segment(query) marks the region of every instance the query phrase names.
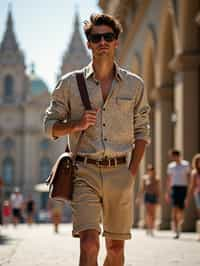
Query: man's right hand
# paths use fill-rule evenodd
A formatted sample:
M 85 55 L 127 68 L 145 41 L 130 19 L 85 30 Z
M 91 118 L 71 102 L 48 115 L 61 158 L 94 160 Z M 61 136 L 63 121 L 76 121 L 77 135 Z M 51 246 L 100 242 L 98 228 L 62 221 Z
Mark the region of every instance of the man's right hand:
M 78 121 L 69 121 L 68 123 L 60 122 L 61 121 L 56 122 L 53 126 L 53 134 L 51 134 L 55 137 L 59 137 L 74 133 L 75 132 L 83 131 L 84 130 L 91 126 L 94 126 L 96 122 L 96 119 L 97 113 L 99 109 L 95 109 L 97 110 L 88 110 L 84 112 L 80 120 Z
M 76 130 L 80 131 L 85 130 L 89 127 L 92 126 L 94 126 L 96 123 L 96 118 L 98 110 L 98 109 L 96 110 L 86 110 L 82 116 L 82 117 L 79 122 L 78 122 L 76 126 Z

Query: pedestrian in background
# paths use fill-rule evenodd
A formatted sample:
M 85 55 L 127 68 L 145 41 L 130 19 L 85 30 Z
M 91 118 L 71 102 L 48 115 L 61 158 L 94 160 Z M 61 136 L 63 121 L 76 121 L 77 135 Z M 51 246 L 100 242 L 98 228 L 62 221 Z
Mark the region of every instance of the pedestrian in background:
M 138 197 L 137 196 L 137 201 L 138 205 L 140 203 L 142 198 L 143 198 L 145 207 L 145 218 L 147 230 L 147 234 L 153 236 L 154 234 L 155 224 L 156 214 L 156 210 L 159 202 L 160 192 L 160 182 L 156 175 L 155 169 L 154 169 L 153 165 L 149 164 L 147 167 L 147 172 L 142 178 L 141 186 Z
M 165 197 L 167 202 L 167 203 L 171 203 L 172 207 L 172 222 L 173 230 L 175 231 L 175 235 L 174 238 L 177 239 L 180 237 L 181 227 L 184 220 L 184 216 L 185 200 L 186 198 L 188 185 L 190 181 L 190 166 L 188 161 L 182 159 L 181 156 L 181 152 L 177 150 L 172 150 L 169 152 L 169 156 L 172 161 L 168 164 L 167 171 L 167 189 Z
M 11 208 L 9 200 L 5 200 L 3 203 L 3 212 L 2 210 L 3 214 L 3 225 L 7 226 L 10 222 L 11 218 Z
M 75 170 L 73 198 L 72 202 L 73 236 L 80 237 L 80 266 L 96 266 L 99 249 L 99 235 L 101 231 L 100 222 L 103 222 L 103 234 L 106 238 L 106 244 L 107 254 L 104 265 L 117 266 L 124 266 L 124 245 L 126 240 L 131 238 L 131 230 L 133 222 L 133 189 L 135 177 L 146 146 L 149 141 L 149 107 L 142 79 L 136 75 L 118 66 L 114 59 L 119 42 L 118 38 L 122 30 L 120 23 L 114 17 L 104 14 L 93 14 L 85 24 L 84 29 L 87 40 L 87 45 L 92 53 L 92 62 L 81 70 L 87 87 L 92 110 L 85 110 L 81 100 L 76 80 L 76 70 L 62 77 L 52 95 L 50 104 L 45 114 L 44 121 L 45 130 L 50 138 L 55 139 L 62 136 L 69 135 L 69 141 L 73 153 L 81 131 L 85 131 L 76 159 L 78 166 Z M 132 152 L 132 157 L 129 165 L 128 156 Z
M 48 211 L 49 209 L 50 216 L 53 226 L 54 232 L 57 233 L 59 232 L 59 224 L 61 223 L 62 219 L 63 203 L 61 202 L 50 199 L 49 198 L 48 207 Z
M 193 194 L 195 200 L 195 204 L 197 209 L 197 215 L 198 219 L 197 224 L 197 230 L 199 230 L 199 240 L 200 240 L 200 229 L 199 229 L 200 225 L 200 154 L 197 154 L 193 157 L 192 162 L 192 168 L 191 179 L 189 188 L 188 193 L 186 200 L 186 204 L 187 208 L 189 206 L 189 202 Z
M 32 197 L 32 195 L 29 195 L 28 198 L 25 203 L 26 220 L 26 221 L 28 225 L 32 225 L 33 221 L 34 223 L 35 207 L 35 203 Z
M 10 200 L 12 211 L 12 217 L 13 225 L 16 226 L 23 220 L 23 216 L 22 215 L 24 205 L 23 197 L 18 187 L 16 187 L 11 195 Z

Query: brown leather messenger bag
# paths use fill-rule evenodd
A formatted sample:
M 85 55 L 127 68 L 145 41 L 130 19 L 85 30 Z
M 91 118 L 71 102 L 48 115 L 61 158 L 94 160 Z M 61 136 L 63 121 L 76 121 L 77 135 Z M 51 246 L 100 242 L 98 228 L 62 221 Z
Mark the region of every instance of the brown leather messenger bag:
M 66 148 L 64 153 L 60 155 L 53 167 L 49 176 L 46 181 L 49 186 L 49 197 L 55 200 L 64 202 L 72 200 L 73 192 L 73 188 L 74 170 L 76 166 L 76 160 L 77 154 L 85 131 L 81 131 L 76 147 L 74 153 L 69 150 L 69 146 L 67 142 Z M 82 71 L 76 73 L 76 78 L 80 94 L 85 110 L 92 110 L 87 89 L 84 76 Z

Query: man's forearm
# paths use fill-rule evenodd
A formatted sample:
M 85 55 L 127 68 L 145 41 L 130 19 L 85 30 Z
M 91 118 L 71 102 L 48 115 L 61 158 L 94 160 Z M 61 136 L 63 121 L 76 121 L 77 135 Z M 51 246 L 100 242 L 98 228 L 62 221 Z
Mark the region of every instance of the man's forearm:
M 56 137 L 61 137 L 69 134 L 69 135 L 73 133 L 82 130 L 78 128 L 79 121 L 72 121 L 66 122 L 68 123 L 57 121 L 59 122 L 56 122 L 53 126 L 53 136 Z
M 138 168 L 144 154 L 145 148 L 147 144 L 148 143 L 144 140 L 136 140 L 135 145 L 135 147 L 133 151 L 132 152 L 131 162 L 130 163 L 129 168 L 133 175 L 135 176 L 137 173 Z

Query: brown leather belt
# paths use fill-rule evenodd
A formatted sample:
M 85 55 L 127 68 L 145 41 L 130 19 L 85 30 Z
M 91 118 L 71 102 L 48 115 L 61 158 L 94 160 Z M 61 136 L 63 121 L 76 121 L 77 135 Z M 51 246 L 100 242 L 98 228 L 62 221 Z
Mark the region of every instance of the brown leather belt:
M 125 164 L 126 162 L 126 158 L 125 156 L 121 157 L 111 158 L 105 158 L 98 160 L 93 159 L 77 155 L 79 156 L 76 157 L 76 161 L 78 161 L 82 162 L 96 165 L 98 167 L 113 167 L 113 166 L 115 167 L 120 164 Z

